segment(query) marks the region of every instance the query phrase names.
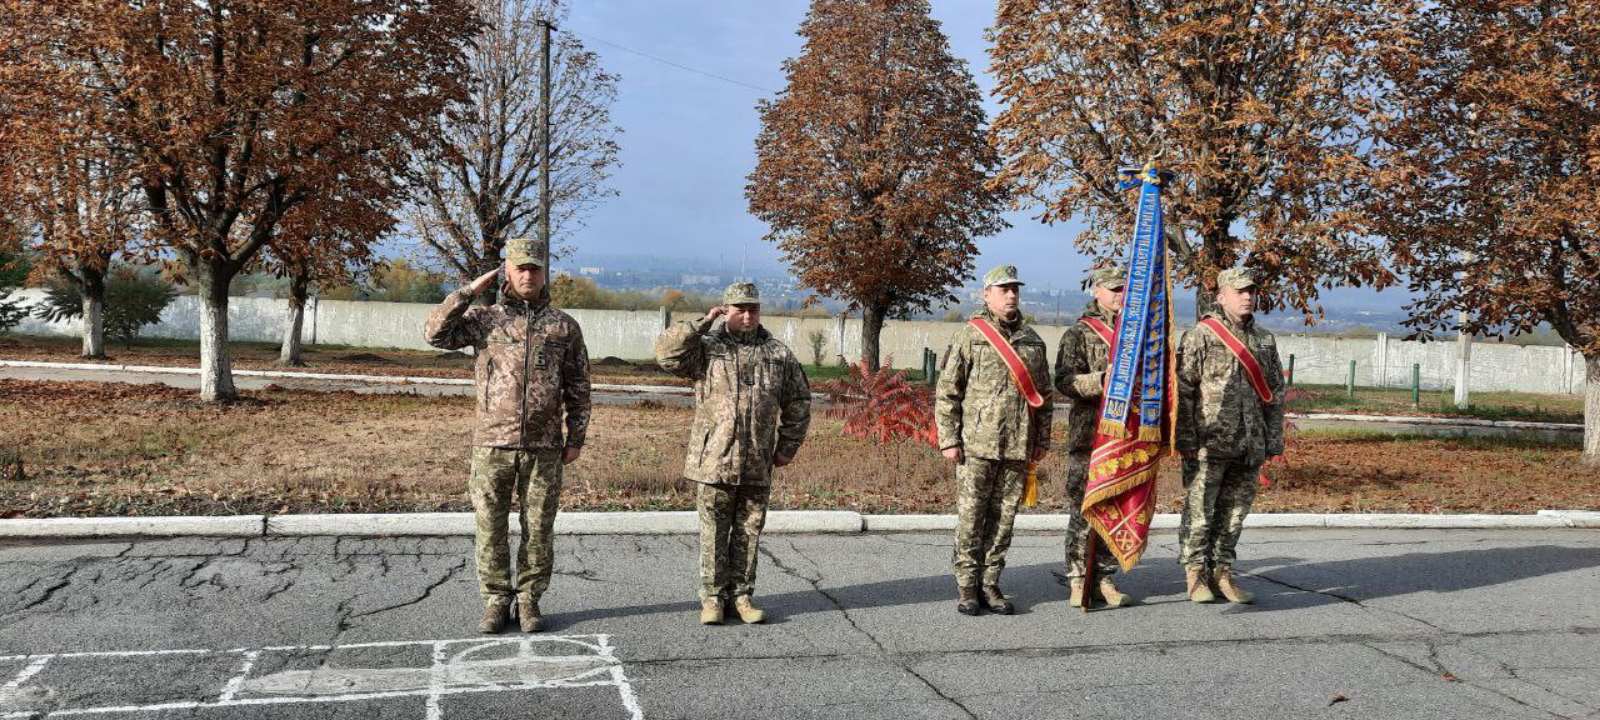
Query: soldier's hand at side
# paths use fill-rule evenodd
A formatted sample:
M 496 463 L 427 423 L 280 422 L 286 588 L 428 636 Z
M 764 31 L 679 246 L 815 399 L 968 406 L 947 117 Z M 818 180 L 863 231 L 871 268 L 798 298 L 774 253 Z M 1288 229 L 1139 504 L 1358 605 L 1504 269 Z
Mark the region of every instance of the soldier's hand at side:
M 958 446 L 956 447 L 948 448 L 942 451 L 944 457 L 953 462 L 959 464 L 964 463 L 964 454 L 962 448 Z
M 567 447 L 564 451 L 562 461 L 564 465 L 573 463 L 581 457 L 582 447 Z
M 481 294 L 486 291 L 495 280 L 500 271 L 498 267 L 495 269 L 475 279 L 468 287 L 470 293 L 475 296 Z
M 793 460 L 793 456 L 775 455 L 774 460 L 774 467 L 783 467 L 791 463 Z
M 1042 461 L 1048 453 L 1048 448 L 1035 448 L 1032 452 L 1031 460 L 1035 462 Z

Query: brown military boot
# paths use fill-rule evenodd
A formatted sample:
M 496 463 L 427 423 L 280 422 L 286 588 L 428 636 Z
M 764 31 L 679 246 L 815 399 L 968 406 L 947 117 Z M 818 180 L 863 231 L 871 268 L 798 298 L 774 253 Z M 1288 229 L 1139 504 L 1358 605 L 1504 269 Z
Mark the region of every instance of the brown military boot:
M 1014 613 L 1015 607 L 1003 593 L 997 585 L 985 585 L 982 589 L 981 598 L 982 604 L 992 612 L 1004 615 L 1010 615 Z
M 724 618 L 724 611 L 723 602 L 721 597 L 710 597 L 702 600 L 701 610 L 699 618 L 702 625 L 718 625 L 722 623 Z
M 1185 568 L 1186 576 L 1187 593 L 1190 600 L 1196 603 L 1211 603 L 1216 601 L 1215 596 L 1210 588 L 1206 571 L 1203 566 L 1189 566 Z
M 1070 592 L 1069 593 L 1069 603 L 1071 607 L 1082 607 L 1085 600 L 1085 580 L 1082 578 L 1074 578 L 1069 581 Z
M 1112 582 L 1111 576 L 1104 576 L 1099 579 L 1098 594 L 1105 599 L 1107 606 L 1113 608 L 1123 607 L 1133 603 L 1133 598 L 1119 590 Z
M 958 600 L 957 611 L 963 615 L 974 616 L 980 614 L 980 602 L 976 588 L 970 587 L 958 587 Z
M 538 601 L 530 595 L 522 594 L 517 597 L 516 611 L 521 631 L 525 633 L 535 633 L 540 631 L 542 627 L 542 617 L 538 605 Z
M 1231 566 L 1227 565 L 1219 565 L 1215 568 L 1214 577 L 1217 588 L 1228 601 L 1238 604 L 1252 604 L 1254 599 L 1253 594 L 1239 587 L 1234 579 Z
M 508 620 L 508 611 L 511 605 L 510 597 L 497 596 L 486 601 L 482 617 L 478 626 L 478 632 L 485 634 L 496 634 L 502 632 Z
M 734 598 L 734 609 L 744 623 L 749 624 L 759 624 L 765 620 L 765 612 L 754 605 L 749 595 L 740 595 Z

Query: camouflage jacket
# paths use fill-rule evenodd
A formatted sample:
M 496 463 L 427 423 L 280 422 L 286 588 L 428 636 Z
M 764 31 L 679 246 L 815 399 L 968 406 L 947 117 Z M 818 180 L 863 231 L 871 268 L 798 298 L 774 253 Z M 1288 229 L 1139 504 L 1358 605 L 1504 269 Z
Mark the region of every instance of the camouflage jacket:
M 1054 387 L 1067 401 L 1067 421 L 1066 448 L 1068 452 L 1089 452 L 1092 448 L 1097 426 L 1109 357 L 1109 347 L 1094 330 L 1078 321 L 1066 328 L 1060 339 L 1055 365 Z M 1105 312 L 1092 299 L 1082 316 L 1100 320 L 1115 332 L 1118 314 Z
M 997 460 L 1028 460 L 1030 448 L 1049 448 L 1053 404 L 1047 346 L 1035 331 L 1020 321 L 1006 326 L 986 311 L 974 316 L 987 318 L 1008 339 L 1028 369 L 1037 390 L 1044 397 L 1044 404 L 1036 410 L 1030 408 L 999 354 L 978 330 L 967 324 L 956 332 L 943 360 L 935 394 L 935 415 L 940 449 L 961 447 L 967 456 Z
M 1283 377 L 1273 335 L 1250 320 L 1238 325 L 1219 312 L 1207 316 L 1218 318 L 1249 348 L 1260 366 L 1273 396 L 1272 403 L 1262 404 L 1238 360 L 1215 333 L 1200 326 L 1193 327 L 1184 335 L 1177 360 L 1179 399 L 1175 444 L 1180 452 L 1196 452 L 1200 458 L 1237 459 L 1254 465 L 1283 452 Z
M 703 318 L 676 324 L 657 338 L 655 349 L 658 364 L 667 371 L 695 381 L 696 413 L 690 430 L 684 477 L 699 483 L 769 485 L 774 456 L 794 457 L 805 439 L 810 419 L 811 390 L 803 368 L 787 346 L 761 327 L 741 338 L 721 325 L 711 329 L 714 321 Z
M 475 348 L 476 425 L 474 446 L 525 449 L 553 449 L 584 446 L 591 413 L 591 390 L 589 361 L 580 326 L 571 316 L 551 306 L 546 292 L 532 304 L 514 296 L 502 287 L 500 303 L 490 306 L 474 306 L 464 288 L 451 294 L 429 314 L 425 326 L 426 342 L 441 349 Z M 563 443 L 563 409 L 565 413 L 565 439 Z

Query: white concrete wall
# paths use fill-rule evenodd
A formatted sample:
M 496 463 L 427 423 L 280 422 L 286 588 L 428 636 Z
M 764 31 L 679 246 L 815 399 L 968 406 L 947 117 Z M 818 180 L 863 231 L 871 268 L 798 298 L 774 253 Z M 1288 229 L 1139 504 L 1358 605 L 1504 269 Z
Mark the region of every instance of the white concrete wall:
M 1296 383 L 1344 384 L 1351 360 L 1355 360 L 1357 386 L 1409 387 L 1412 363 L 1421 364 L 1422 387 L 1433 391 L 1454 386 L 1455 339 L 1425 343 L 1382 337 L 1375 340 L 1280 334 L 1277 339 L 1284 368 L 1293 354 Z M 308 306 L 302 334 L 304 342 L 378 348 L 428 349 L 422 338 L 422 324 L 432 306 L 421 304 L 313 300 Z M 1514 390 L 1547 393 L 1582 393 L 1585 367 L 1581 357 L 1564 348 L 1477 342 L 1472 349 L 1471 389 L 1481 391 Z M 583 327 L 591 356 L 642 359 L 653 356 L 653 343 L 662 326 L 659 309 L 645 311 L 569 310 Z M 821 329 L 827 337 L 823 361 L 831 363 L 840 355 L 853 362 L 860 357 L 860 319 L 767 317 L 763 323 L 807 364 L 812 360 L 807 334 Z M 959 323 L 888 320 L 880 344 L 884 356 L 892 356 L 896 367 L 920 368 L 923 348 L 942 353 Z M 243 341 L 280 342 L 287 313 L 286 300 L 258 298 L 231 298 L 229 312 L 231 338 Z M 192 296 L 180 296 L 165 310 L 160 323 L 143 329 L 144 337 L 198 338 L 198 300 Z M 46 323 L 30 317 L 14 330 L 19 333 L 76 336 L 78 322 Z M 1054 349 L 1064 328 L 1060 326 L 1035 326 L 1048 345 Z M 20 290 L 23 297 L 37 304 L 45 295 L 41 289 Z M 690 314 L 678 313 L 674 320 L 690 319 Z

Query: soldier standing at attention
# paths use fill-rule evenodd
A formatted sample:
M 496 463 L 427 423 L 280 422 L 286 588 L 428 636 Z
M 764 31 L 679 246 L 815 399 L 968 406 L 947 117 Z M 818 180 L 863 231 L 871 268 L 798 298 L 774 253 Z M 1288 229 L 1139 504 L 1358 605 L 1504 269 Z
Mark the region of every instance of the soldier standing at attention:
M 957 612 L 975 616 L 983 606 L 998 614 L 1012 614 L 1014 606 L 998 587 L 1029 462 L 1042 459 L 1049 448 L 1052 411 L 1049 364 L 1046 345 L 1033 329 L 1024 323 L 1019 306 L 1020 281 L 1015 266 L 1003 265 L 985 274 L 983 294 L 984 308 L 956 333 L 945 356 L 934 398 L 939 447 L 946 458 L 957 464 L 958 520 L 953 562 L 958 591 Z
M 730 603 L 744 623 L 762 623 L 766 614 L 751 602 L 756 573 L 759 537 L 766 518 L 773 468 L 790 464 L 802 445 L 809 425 L 811 393 L 804 369 L 787 346 L 760 325 L 760 298 L 755 284 L 740 281 L 726 288 L 722 305 L 711 309 L 703 318 L 674 325 L 656 340 L 655 353 L 661 368 L 695 382 L 696 411 L 687 449 L 684 477 L 698 483 L 701 624 L 720 624 Z M 720 317 L 726 322 L 713 327 Z
M 1065 551 L 1071 606 L 1080 608 L 1085 601 L 1086 544 L 1091 528 L 1082 511 L 1091 455 L 1099 419 L 1110 349 L 1115 340 L 1127 271 L 1119 266 L 1097 269 L 1092 276 L 1092 299 L 1077 323 L 1066 328 L 1060 340 L 1055 367 L 1055 388 L 1068 402 L 1067 427 L 1066 503 L 1069 520 L 1065 544 Z M 1112 608 L 1132 603 L 1132 598 L 1118 590 L 1110 580 L 1118 563 L 1106 544 L 1098 543 L 1096 557 L 1099 593 Z
M 426 319 L 426 342 L 441 349 L 475 348 L 476 419 L 468 487 L 476 518 L 475 557 L 484 612 L 478 628 L 483 634 L 503 631 L 515 599 L 515 612 L 522 632 L 538 632 L 542 623 L 538 602 L 548 588 L 553 567 L 553 529 L 561 488 L 563 466 L 579 459 L 591 416 L 589 361 L 580 326 L 572 317 L 550 306 L 542 248 L 526 237 L 508 240 L 499 303 L 487 306 L 472 306 L 472 299 L 491 287 L 503 270 L 490 271 L 447 297 Z M 521 542 L 515 586 L 511 583 L 508 519 L 514 493 L 520 503 Z
M 1239 587 L 1232 574 L 1240 534 L 1255 495 L 1260 468 L 1266 460 L 1283 453 L 1283 379 L 1274 337 L 1253 320 L 1255 280 L 1248 270 L 1237 268 L 1218 273 L 1217 311 L 1209 314 L 1184 335 L 1178 359 L 1179 398 L 1175 447 L 1194 471 L 1187 487 L 1180 524 L 1180 563 L 1185 567 L 1188 597 L 1197 604 L 1215 601 L 1212 584 L 1232 603 L 1252 603 L 1253 595 Z

